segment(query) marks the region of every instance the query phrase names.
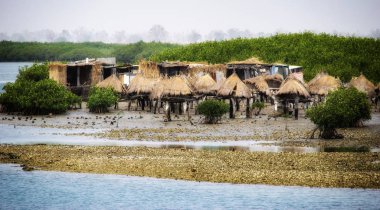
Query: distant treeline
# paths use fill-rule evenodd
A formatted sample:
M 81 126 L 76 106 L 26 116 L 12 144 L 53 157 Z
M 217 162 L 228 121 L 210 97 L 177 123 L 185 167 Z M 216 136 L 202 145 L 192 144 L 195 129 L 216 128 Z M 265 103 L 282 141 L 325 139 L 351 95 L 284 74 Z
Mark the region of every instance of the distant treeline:
M 345 37 L 326 34 L 317 34 L 306 32 L 308 33 L 288 34 L 278 34 L 273 37 L 245 39 L 237 39 L 222 41 L 212 41 L 187 45 L 178 48 L 168 49 L 152 56 L 151 59 L 158 61 L 166 60 L 197 61 L 205 61 L 211 63 L 225 63 L 231 61 L 244 60 L 254 56 L 268 63 L 283 63 L 303 66 L 305 70 L 305 79 L 309 80 L 315 76 L 320 70 L 325 70 L 330 74 L 339 77 L 342 81 L 346 82 L 350 80 L 352 76 L 359 76 L 361 71 L 366 77 L 374 82 L 380 82 L 380 40 L 369 38 Z
M 28 42 L 22 42 L 0 41 L 0 62 L 11 61 L 73 61 L 87 58 L 108 57 L 116 57 L 118 62 L 133 63 L 137 63 L 142 58 L 148 58 L 152 55 L 166 49 L 177 47 L 179 46 L 175 44 L 171 44 L 155 42 L 146 43 L 141 41 L 133 44 L 109 44 L 98 42 L 72 43 L 68 42 L 50 43 Z

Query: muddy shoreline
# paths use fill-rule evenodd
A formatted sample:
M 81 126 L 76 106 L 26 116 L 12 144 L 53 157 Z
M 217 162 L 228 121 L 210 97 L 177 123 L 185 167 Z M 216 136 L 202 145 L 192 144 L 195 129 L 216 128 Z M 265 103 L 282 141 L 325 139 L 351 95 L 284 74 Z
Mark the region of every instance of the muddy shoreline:
M 111 174 L 117 174 L 200 181 L 257 184 L 267 184 L 276 185 L 322 187 L 371 188 L 380 188 L 380 153 L 315 153 L 311 154 L 295 153 L 278 153 L 231 151 L 201 151 L 181 149 L 158 149 L 142 147 L 99 147 L 34 145 L 30 146 L 0 145 L 0 162 L 23 164 L 26 170 L 38 169 L 38 170 Z
M 238 183 L 323 187 L 376 188 L 380 188 L 380 152 L 334 152 L 330 153 L 320 152 L 311 153 L 293 152 L 252 152 L 236 149 L 230 151 L 216 150 L 196 150 L 183 147 L 173 147 L 152 148 L 137 146 L 113 146 L 11 145 L 0 144 L 0 162 L 23 164 L 31 169 L 76 172 L 118 174 L 199 181 Z M 111 113 L 101 114 L 92 114 L 85 108 L 68 112 L 62 115 L 44 116 L 23 116 L 0 114 L 0 123 L 12 127 L 32 126 L 38 128 L 43 133 L 44 128 L 63 129 L 57 136 L 86 136 L 113 141 L 168 142 L 178 143 L 185 142 L 200 142 L 205 141 L 219 143 L 230 141 L 258 141 L 261 145 L 276 146 L 317 147 L 361 147 L 380 148 L 380 113 L 376 112 L 372 114 L 372 120 L 365 122 L 363 127 L 359 128 L 339 129 L 346 138 L 338 140 L 309 139 L 310 133 L 315 126 L 310 120 L 305 118 L 301 111 L 299 121 L 287 118 L 273 117 L 271 107 L 267 107 L 262 114 L 251 119 L 246 119 L 244 113 L 238 115 L 237 119 L 231 119 L 223 118 L 222 123 L 213 125 L 203 125 L 201 116 L 192 116 L 192 122 L 188 121 L 186 116 L 174 116 L 172 122 L 164 122 L 162 114 L 154 114 L 144 111 L 126 111 L 122 103 L 119 110 L 111 109 Z M 91 130 L 91 132 L 77 132 L 80 130 Z

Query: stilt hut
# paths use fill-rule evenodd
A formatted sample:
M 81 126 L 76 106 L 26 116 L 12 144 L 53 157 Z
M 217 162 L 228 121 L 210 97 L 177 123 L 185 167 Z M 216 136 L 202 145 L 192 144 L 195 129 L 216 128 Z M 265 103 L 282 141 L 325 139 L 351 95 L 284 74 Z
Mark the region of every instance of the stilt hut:
M 217 92 L 217 96 L 221 97 L 225 99 L 229 99 L 230 103 L 230 118 L 235 118 L 235 111 L 240 109 L 239 108 L 239 99 L 245 98 L 247 100 L 246 107 L 246 116 L 249 117 L 251 116 L 250 105 L 250 99 L 252 98 L 252 94 L 250 88 L 245 85 L 240 79 L 238 75 L 234 72 L 232 75 L 225 80 Z
M 202 96 L 212 96 L 216 95 L 216 90 L 212 88 L 216 85 L 216 84 L 215 80 L 209 75 L 211 74 L 205 74 L 197 79 L 194 83 L 193 85 L 194 87 L 195 93 Z
M 331 91 L 337 90 L 338 88 L 342 86 L 342 85 L 341 81 L 337 78 L 331 76 L 324 72 L 322 72 L 318 74 L 311 80 L 310 80 L 307 87 L 310 94 L 313 96 L 313 95 L 317 97 L 317 101 L 321 101 L 321 98 L 324 97 Z
M 151 98 L 160 101 L 165 102 L 165 106 L 164 106 L 166 118 L 169 121 L 171 121 L 171 112 L 175 112 L 177 114 L 181 114 L 186 111 L 187 111 L 189 117 L 189 102 L 193 100 L 192 96 L 194 91 L 193 91 L 189 83 L 183 75 L 173 76 L 174 77 L 160 79 L 157 85 L 152 93 Z
M 287 78 L 282 84 L 280 87 L 279 91 L 277 92 L 276 96 L 279 97 L 283 104 L 284 112 L 286 114 L 288 113 L 289 103 L 293 101 L 295 108 L 295 114 L 294 112 L 295 119 L 298 119 L 298 104 L 300 100 L 308 99 L 310 96 L 309 92 L 307 90 L 303 84 L 298 80 L 293 78 Z
M 159 80 L 158 78 L 147 78 L 142 75 L 143 74 L 137 74 L 131 81 L 126 93 L 127 93 L 129 101 L 128 104 L 128 110 L 130 110 L 131 104 L 133 100 L 137 100 L 137 106 L 140 105 L 142 110 L 144 110 L 146 103 L 150 103 L 150 99 L 149 97 L 155 87 L 155 86 Z
M 357 89 L 362 92 L 366 93 L 369 98 L 372 98 L 375 94 L 375 88 L 376 88 L 374 84 L 370 81 L 362 74 L 358 77 L 353 77 L 350 82 L 349 85 L 356 88 Z
M 251 88 L 254 94 L 258 94 L 260 96 L 258 97 L 260 101 L 264 101 L 264 96 L 266 96 L 270 95 L 269 87 L 267 82 L 266 80 L 266 76 L 262 75 L 247 79 L 243 81 L 247 86 Z

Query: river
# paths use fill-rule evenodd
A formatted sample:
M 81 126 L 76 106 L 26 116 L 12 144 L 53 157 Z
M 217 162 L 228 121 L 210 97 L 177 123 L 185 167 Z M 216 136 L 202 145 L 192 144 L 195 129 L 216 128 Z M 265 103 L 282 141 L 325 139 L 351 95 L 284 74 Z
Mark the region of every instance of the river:
M 0 93 L 3 92 L 3 88 L 6 83 L 9 82 L 14 82 L 18 73 L 20 67 L 29 66 L 33 64 L 32 62 L 0 62 Z
M 366 189 L 326 188 L 293 187 L 261 185 L 229 184 L 183 181 L 130 176 L 56 172 L 39 171 L 23 172 L 19 166 L 10 164 L 0 164 L 0 209 L 364 209 L 378 209 L 380 205 L 380 190 Z

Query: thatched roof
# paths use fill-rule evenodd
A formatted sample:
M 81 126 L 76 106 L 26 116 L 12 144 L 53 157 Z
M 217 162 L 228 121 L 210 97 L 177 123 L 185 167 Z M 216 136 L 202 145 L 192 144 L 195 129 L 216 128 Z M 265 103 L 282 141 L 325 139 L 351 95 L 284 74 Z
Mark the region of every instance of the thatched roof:
M 258 76 L 244 80 L 243 82 L 250 85 L 251 86 L 259 92 L 262 93 L 269 95 L 270 94 L 269 89 L 268 83 L 266 81 L 266 76 L 262 75 L 261 75 L 259 76 Z
M 227 97 L 241 97 L 250 98 L 251 96 L 251 91 L 240 79 L 236 73 L 233 73 L 232 75 L 225 80 L 217 92 L 217 95 Z
M 341 87 L 341 81 L 338 79 L 334 77 L 329 75 L 326 73 L 323 72 L 318 74 L 308 83 L 308 89 L 310 93 L 310 94 L 319 95 L 327 95 L 329 91 L 333 91 L 339 89 L 337 88 Z
M 206 74 L 198 78 L 194 84 L 195 92 L 199 93 L 200 94 L 215 94 L 216 92 L 216 91 L 212 89 L 216 84 L 215 80 L 208 74 Z
M 136 95 L 143 94 L 150 94 L 155 86 L 156 82 L 157 84 L 158 79 L 152 78 L 147 78 L 145 77 L 141 74 L 137 74 L 131 81 L 128 87 L 127 92 L 129 94 L 138 94 Z
M 275 81 L 282 82 L 284 79 L 282 75 L 280 74 L 274 74 L 272 75 L 265 75 L 265 80 L 267 81 L 271 81 L 269 80 Z
M 266 64 L 263 61 L 256 57 L 251 57 L 251 58 L 241 61 L 232 61 L 228 63 L 230 64 Z
M 139 63 L 139 70 L 144 77 L 147 78 L 159 78 L 159 70 L 158 66 L 155 62 L 143 60 L 142 59 Z
M 112 75 L 108 77 L 104 80 L 100 82 L 95 86 L 99 87 L 103 87 L 105 88 L 110 87 L 114 89 L 115 91 L 119 93 L 126 92 L 126 88 L 125 88 L 123 83 L 119 80 L 115 74 L 112 74 Z
M 226 72 L 226 65 L 222 64 L 206 65 L 208 64 L 200 64 L 190 63 L 189 66 L 189 71 L 191 75 L 193 75 L 199 72 L 210 73 L 214 73 L 218 71 L 222 72 Z
M 305 87 L 299 80 L 292 78 L 287 78 L 282 84 L 280 87 L 278 93 L 277 91 L 277 96 L 284 97 L 290 97 L 298 95 L 300 97 L 302 97 L 307 98 L 311 96 Z
M 188 80 L 183 76 L 174 76 L 170 78 L 161 78 L 158 82 L 151 95 L 151 98 L 158 99 L 156 98 L 169 97 L 188 96 L 192 95 L 193 91 Z
M 373 96 L 375 92 L 374 93 L 375 88 L 376 88 L 374 84 L 370 81 L 362 74 L 358 77 L 353 77 L 350 82 L 349 85 L 354 87 L 360 91 L 365 93 L 369 96 Z

